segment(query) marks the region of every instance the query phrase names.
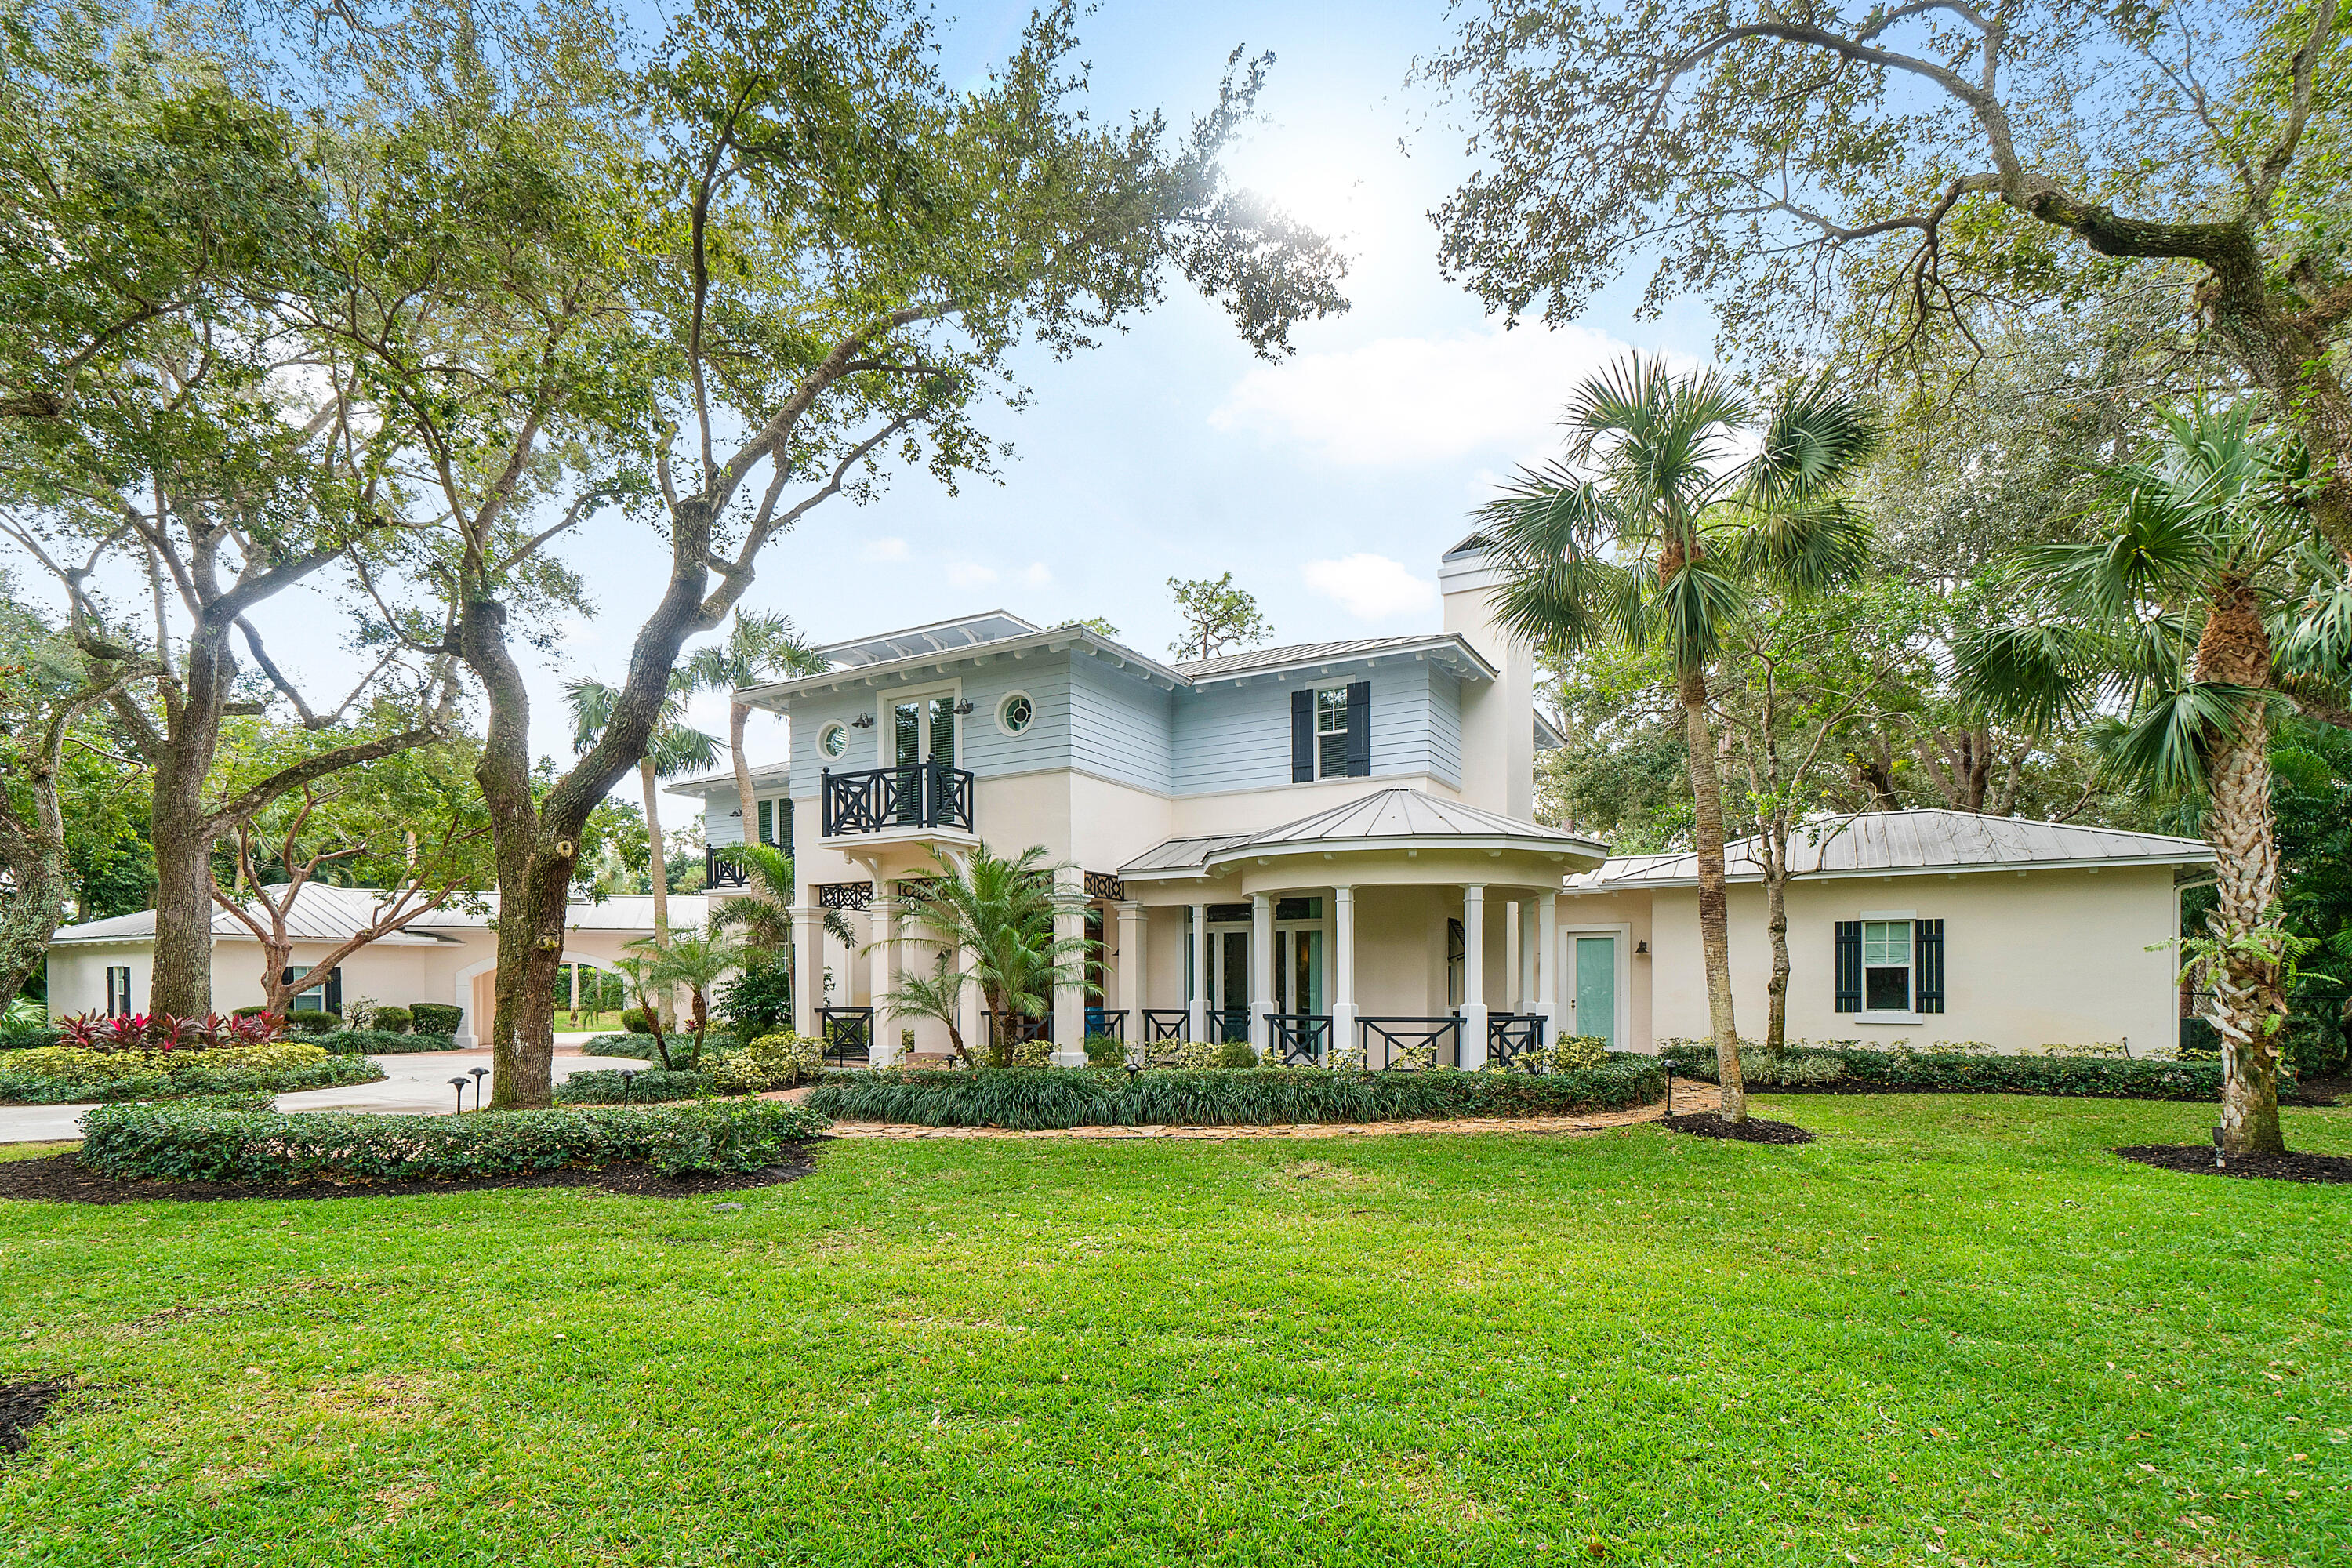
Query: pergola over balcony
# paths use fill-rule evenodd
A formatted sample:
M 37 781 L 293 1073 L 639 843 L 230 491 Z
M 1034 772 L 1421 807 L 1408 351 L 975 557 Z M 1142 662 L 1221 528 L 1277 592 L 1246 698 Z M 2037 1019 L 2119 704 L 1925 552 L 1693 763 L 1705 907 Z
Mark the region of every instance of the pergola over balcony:
M 1607 849 L 1594 840 L 1408 788 L 1377 793 L 1255 835 L 1169 840 L 1120 868 L 1128 887 L 1190 895 L 1192 984 L 1184 1027 L 1192 1039 L 1211 1038 L 1224 1010 L 1208 994 L 1208 910 L 1245 899 L 1249 910 L 1248 1038 L 1272 1060 L 1297 1063 L 1359 1059 L 1366 1066 L 1481 1066 L 1491 1059 L 1508 1059 L 1545 1039 L 1560 1010 L 1557 900 L 1565 877 L 1600 866 Z M 1465 952 L 1458 1005 L 1411 1014 L 1368 1010 L 1359 1004 L 1357 931 L 1360 900 L 1368 893 L 1405 889 L 1433 892 L 1458 910 Z M 1328 889 L 1332 904 L 1326 1012 L 1285 1011 L 1278 1002 L 1275 954 L 1276 910 L 1284 898 Z M 1522 1004 L 1517 1011 L 1496 1011 L 1486 996 L 1486 906 L 1490 890 L 1533 910 L 1508 961 Z M 1163 1007 L 1144 1017 L 1142 976 L 1122 974 L 1122 1001 L 1138 1015 L 1129 1038 L 1166 1037 L 1173 1023 Z M 1126 904 L 1139 923 L 1137 941 L 1121 940 L 1121 952 L 1139 952 L 1140 909 Z M 1444 942 L 1448 930 L 1443 922 L 1425 940 Z

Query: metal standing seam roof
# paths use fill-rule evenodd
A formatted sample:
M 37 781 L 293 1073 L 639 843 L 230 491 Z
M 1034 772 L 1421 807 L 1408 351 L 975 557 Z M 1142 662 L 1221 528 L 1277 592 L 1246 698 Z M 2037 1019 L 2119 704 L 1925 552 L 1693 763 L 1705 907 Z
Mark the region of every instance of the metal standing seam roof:
M 1455 634 L 1420 634 L 1416 635 L 1341 640 L 1259 648 L 1202 660 L 1178 661 L 1170 667 L 1192 681 L 1210 680 L 1263 670 L 1352 659 L 1419 647 L 1446 647 L 1459 655 L 1475 675 L 1491 679 L 1497 672 L 1464 640 Z
M 1171 839 L 1122 866 L 1120 874 L 1139 876 L 1202 868 L 1218 859 L 1265 853 L 1328 848 L 1376 848 L 1391 844 L 1418 844 L 1446 840 L 1599 857 L 1606 847 L 1563 830 L 1510 817 L 1409 788 L 1384 789 L 1297 820 L 1251 835 Z
M 1970 813 L 1937 808 L 1860 815 L 1810 824 L 1791 837 L 1791 873 L 1832 876 L 2111 864 L 2199 865 L 2213 859 L 2210 846 L 2191 838 Z M 1696 884 L 1698 876 L 1696 853 L 1619 857 L 1585 880 L 1590 888 L 1655 887 Z M 1748 837 L 1726 846 L 1727 875 L 1735 879 L 1758 879 L 1762 874 L 1757 838 Z
M 735 787 L 735 776 L 731 767 L 726 770 L 689 778 L 664 783 L 661 788 L 667 794 L 698 797 L 721 788 L 731 790 Z M 764 785 L 772 784 L 789 786 L 791 763 L 783 761 L 754 765 L 749 769 L 755 792 Z
M 374 921 L 381 890 L 313 883 L 296 898 L 286 927 L 289 940 L 310 942 L 346 941 Z M 375 941 L 389 945 L 444 945 L 456 940 L 438 931 L 487 928 L 497 913 L 496 893 L 474 896 L 486 908 L 467 909 L 446 906 L 425 913 L 402 931 Z M 617 895 L 598 904 L 574 900 L 567 912 L 566 928 L 583 931 L 652 931 L 651 895 Z M 155 911 L 151 910 L 61 928 L 52 938 L 52 943 L 110 942 L 152 941 Z M 677 894 L 668 900 L 673 925 L 699 926 L 704 919 L 708 900 L 701 894 Z M 231 911 L 215 907 L 211 927 L 215 939 L 253 941 L 252 933 Z M 256 906 L 254 912 L 267 923 L 268 915 Z

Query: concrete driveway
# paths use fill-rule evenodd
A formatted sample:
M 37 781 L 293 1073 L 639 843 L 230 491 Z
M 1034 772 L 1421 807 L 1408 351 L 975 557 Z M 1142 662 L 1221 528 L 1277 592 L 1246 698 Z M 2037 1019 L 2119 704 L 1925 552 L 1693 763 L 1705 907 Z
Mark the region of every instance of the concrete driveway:
M 490 1065 L 490 1052 L 485 1048 L 455 1051 L 388 1055 L 372 1058 L 389 1076 L 380 1082 L 288 1093 L 277 1097 L 276 1107 L 282 1110 L 353 1110 L 403 1114 L 451 1114 L 457 1108 L 457 1093 L 448 1079 Z M 44 1106 L 0 1106 L 0 1143 L 79 1140 L 79 1119 L 93 1106 L 83 1103 Z M 588 1056 L 559 1047 L 553 1060 L 553 1075 L 559 1083 L 574 1071 L 596 1068 L 644 1068 L 647 1064 L 635 1058 Z M 465 1099 L 469 1109 L 475 1098 L 470 1088 Z

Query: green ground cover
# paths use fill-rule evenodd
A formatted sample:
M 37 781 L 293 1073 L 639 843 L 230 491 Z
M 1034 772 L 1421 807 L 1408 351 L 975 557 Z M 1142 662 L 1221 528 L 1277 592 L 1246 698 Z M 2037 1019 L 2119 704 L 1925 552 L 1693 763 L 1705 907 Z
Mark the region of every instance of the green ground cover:
M 1181 1143 L 1037 1141 L 828 1143 L 799 1184 L 671 1203 L 574 1189 L 299 1203 L 79 1207 L 0 1203 L 0 1377 L 73 1372 L 90 1384 L 0 1475 L 0 1563 L 1517 1563 L 1567 1560 L 1657 1563 L 2317 1564 L 2352 1558 L 2352 1190 L 2183 1177 L 2116 1161 L 2109 1144 L 2201 1138 L 2210 1107 L 1971 1096 L 1762 1100 L 1823 1135 L 1804 1149 L 1715 1143 L 1638 1127 L 1596 1137 L 1446 1136 Z M 2352 1154 L 2352 1110 L 2289 1110 L 2297 1147 Z

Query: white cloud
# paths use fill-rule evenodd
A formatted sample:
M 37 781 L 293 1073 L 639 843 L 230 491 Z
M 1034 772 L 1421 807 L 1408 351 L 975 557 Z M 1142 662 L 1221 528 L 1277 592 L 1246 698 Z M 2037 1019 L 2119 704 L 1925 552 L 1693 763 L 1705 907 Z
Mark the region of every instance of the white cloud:
M 972 588 L 993 584 L 998 580 L 998 574 L 992 568 L 972 562 L 958 562 L 948 564 L 945 576 L 951 585 L 960 589 Z
M 1034 563 L 1024 569 L 1021 575 L 1022 582 L 1030 587 L 1040 588 L 1046 586 L 1051 583 L 1053 575 L 1049 567 L 1043 562 Z
M 1382 620 L 1427 610 L 1438 602 L 1436 586 L 1395 560 L 1365 552 L 1338 559 L 1311 561 L 1302 569 L 1308 588 L 1337 601 L 1358 619 Z
M 1255 367 L 1243 376 L 1209 416 L 1213 426 L 1223 431 L 1255 431 L 1273 441 L 1292 443 L 1329 462 L 1356 467 L 1408 467 L 1454 459 L 1471 453 L 1498 453 L 1516 461 L 1543 456 L 1557 447 L 1559 413 L 1581 380 L 1630 350 L 1623 341 L 1584 328 L 1527 324 L 1507 331 L 1499 325 L 1445 336 L 1383 339 L 1344 352 L 1302 354 L 1284 364 Z
M 868 542 L 861 550 L 861 558 L 867 563 L 891 563 L 908 561 L 910 557 L 909 548 L 905 539 L 895 537 L 881 537 Z

